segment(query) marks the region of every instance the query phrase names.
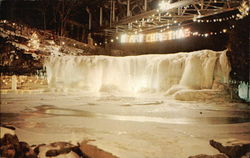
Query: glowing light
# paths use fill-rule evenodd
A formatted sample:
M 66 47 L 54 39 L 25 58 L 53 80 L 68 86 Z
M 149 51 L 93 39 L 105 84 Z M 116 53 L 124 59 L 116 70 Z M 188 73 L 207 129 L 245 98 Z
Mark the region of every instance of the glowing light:
M 198 32 L 194 32 L 193 34 L 194 36 L 198 35 Z
M 115 41 L 113 39 L 109 40 L 113 43 Z
M 97 43 L 93 44 L 96 46 L 97 46 Z
M 126 34 L 122 34 L 120 40 L 121 38 L 121 43 L 125 43 L 128 42 L 128 35 Z
M 66 44 L 64 43 L 66 42 L 62 42 L 62 45 Z
M 161 30 L 161 32 L 146 34 L 135 34 L 129 35 L 125 34 L 121 35 L 120 40 L 121 38 L 121 43 L 132 43 L 149 42 L 154 42 L 168 40 L 178 39 L 182 38 L 189 37 L 191 33 L 189 29 L 182 29 L 184 28 L 176 30 L 175 31 L 171 31 L 163 32 L 163 30 Z
M 227 29 L 223 29 L 223 32 L 226 33 L 227 31 Z
M 139 37 L 138 42 L 141 42 L 139 43 L 143 42 L 144 38 L 144 35 L 143 34 L 139 34 Z
M 165 2 L 167 1 L 161 1 L 159 4 L 159 9 L 161 10 L 165 10 L 169 9 L 170 3 L 170 1 Z
M 117 41 L 119 38 L 117 35 L 116 37 Z
M 240 20 L 241 19 L 248 15 L 249 13 L 249 7 L 247 3 L 247 1 L 243 1 L 241 5 L 238 9 L 240 13 L 241 14 L 237 14 L 237 16 Z
M 73 45 L 76 46 L 75 42 Z

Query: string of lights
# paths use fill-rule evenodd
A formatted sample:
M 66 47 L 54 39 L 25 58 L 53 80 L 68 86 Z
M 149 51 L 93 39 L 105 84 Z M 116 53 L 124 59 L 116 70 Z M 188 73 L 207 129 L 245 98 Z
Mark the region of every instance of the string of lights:
M 202 33 L 198 32 L 192 32 L 188 29 L 187 28 L 183 28 L 175 30 L 166 31 L 166 29 L 169 29 L 169 25 L 165 28 L 160 30 L 160 32 L 153 33 L 147 34 L 137 33 L 143 31 L 141 30 L 137 30 L 132 34 L 122 34 L 120 37 L 120 42 L 123 43 L 131 43 L 150 42 L 163 41 L 167 40 L 171 40 L 189 37 L 192 36 L 198 36 L 203 37 L 214 36 L 224 34 L 228 32 L 230 30 L 236 28 L 234 27 L 236 26 L 232 25 L 227 28 L 226 28 L 216 31 Z M 203 18 L 198 16 L 193 19 L 194 22 L 203 23 L 209 23 L 222 22 L 230 20 L 238 20 L 242 19 L 248 15 L 249 13 L 249 7 L 246 1 L 245 1 L 238 7 L 239 13 L 232 15 L 228 17 L 209 19 L 201 19 L 199 18 Z M 177 25 L 180 26 L 180 24 Z
M 119 39 L 121 43 L 134 43 L 151 42 L 155 42 L 162 41 L 179 39 L 186 38 L 191 36 L 195 36 L 206 37 L 219 35 L 224 34 L 229 32 L 227 31 L 234 29 L 235 27 L 235 25 L 231 25 L 227 28 L 223 28 L 223 29 L 217 31 L 203 32 L 202 33 L 197 31 L 195 32 L 190 31 L 190 29 L 188 28 L 182 28 L 172 31 L 159 32 L 155 33 L 143 34 L 122 34 Z
M 240 19 L 236 16 L 238 15 L 232 15 L 228 17 L 219 18 L 209 19 L 198 19 L 198 17 L 196 17 L 192 20 L 195 22 L 200 23 L 212 23 L 219 22 L 223 22 L 234 19 L 234 20 L 238 20 Z
M 210 23 L 219 22 L 223 22 L 234 19 L 234 20 L 238 20 L 242 19 L 248 15 L 249 13 L 249 6 L 246 1 L 242 1 L 244 2 L 242 3 L 241 4 L 238 8 L 239 13 L 232 15 L 228 17 L 219 18 L 209 19 L 199 19 L 203 17 L 198 16 L 194 17 L 193 20 L 194 22 L 203 23 Z
M 158 20 L 158 16 L 154 15 L 151 15 L 148 19 L 136 20 L 135 23 L 139 28 L 132 31 L 134 33 L 126 33 L 116 37 L 116 40 L 121 42 L 122 43 L 134 43 L 149 42 L 153 42 L 171 40 L 185 38 L 192 36 L 205 37 L 214 36 L 218 35 L 225 34 L 230 30 L 234 29 L 235 27 L 236 26 L 232 25 L 227 28 L 222 29 L 217 31 L 203 32 L 195 32 L 189 31 L 191 30 L 187 28 L 183 28 L 173 30 L 169 30 L 171 26 L 175 26 L 179 27 L 183 24 L 176 22 L 178 21 L 173 21 L 173 23 L 169 23 L 163 26 L 164 25 L 160 26 L 163 28 L 158 32 L 145 34 L 142 33 L 145 22 L 152 22 L 156 20 Z M 204 17 L 200 16 L 199 15 L 193 18 L 193 22 L 200 23 L 218 23 L 227 21 L 232 20 L 240 20 L 247 16 L 249 13 L 249 6 L 247 2 L 245 1 L 244 0 L 238 8 L 238 13 L 232 14 L 230 16 L 217 18 L 211 18 L 205 19 Z M 162 1 L 159 5 L 159 10 L 165 10 L 167 9 L 169 5 L 169 1 L 165 2 L 166 1 Z M 112 39 L 108 42 L 104 43 L 114 42 L 114 39 Z M 171 17 L 171 13 L 167 13 L 165 14 Z M 130 30 L 132 30 L 132 23 L 130 23 Z M 99 45 L 96 42 L 95 45 Z
M 225 28 L 217 31 L 207 32 L 203 33 L 195 32 L 191 32 L 191 35 L 194 36 L 199 36 L 203 37 L 214 36 L 227 33 L 228 31 L 234 29 L 235 27 L 235 25 L 231 25 L 229 28 Z

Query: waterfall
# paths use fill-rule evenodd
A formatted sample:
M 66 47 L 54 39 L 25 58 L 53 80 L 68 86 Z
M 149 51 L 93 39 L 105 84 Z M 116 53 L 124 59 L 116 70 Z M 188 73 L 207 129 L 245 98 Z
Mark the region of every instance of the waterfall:
M 103 91 L 107 92 L 111 91 L 134 92 L 167 92 L 172 88 L 178 86 L 185 87 L 189 89 L 194 89 L 198 90 L 203 89 L 212 89 L 214 83 L 221 82 L 228 82 L 228 77 L 230 70 L 230 66 L 226 56 L 226 51 L 201 50 L 192 52 L 171 54 L 130 56 L 121 57 L 101 56 L 51 56 L 46 60 L 45 65 L 47 72 L 47 77 L 50 88 L 56 88 L 71 89 L 71 88 L 84 90 L 94 92 L 98 92 Z

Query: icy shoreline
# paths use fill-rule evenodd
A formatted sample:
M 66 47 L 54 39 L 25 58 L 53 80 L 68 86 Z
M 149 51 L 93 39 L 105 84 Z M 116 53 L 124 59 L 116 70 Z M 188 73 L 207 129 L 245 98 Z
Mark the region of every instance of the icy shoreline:
M 83 140 L 96 140 L 89 143 L 111 153 L 117 156 L 126 158 L 155 157 L 161 158 L 167 155 L 172 158 L 189 157 L 187 156 L 202 154 L 214 155 L 220 153 L 208 145 L 209 140 L 214 139 L 232 139 L 249 140 L 250 127 L 249 118 L 250 109 L 246 104 L 225 102 L 179 101 L 164 97 L 156 96 L 147 97 L 143 96 L 131 97 L 106 95 L 92 96 L 76 93 L 58 93 L 45 92 L 38 94 L 16 94 L 14 93 L 1 95 L 1 117 L 2 123 L 10 124 L 16 127 L 16 133 L 20 140 L 33 144 L 49 143 L 61 141 L 70 142 L 74 145 Z M 172 119 L 171 123 L 157 121 L 160 120 L 167 120 Z M 187 123 L 181 123 L 180 119 L 184 120 Z M 139 117 L 142 121 L 136 121 Z

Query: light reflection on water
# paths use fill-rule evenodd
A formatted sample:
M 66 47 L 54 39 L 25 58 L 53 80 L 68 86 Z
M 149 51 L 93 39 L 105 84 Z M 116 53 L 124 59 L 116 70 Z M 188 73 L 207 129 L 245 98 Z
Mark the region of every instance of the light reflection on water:
M 141 116 L 118 115 L 104 114 L 96 113 L 80 110 L 67 109 L 59 108 L 42 108 L 38 110 L 40 114 L 41 113 L 47 114 L 55 116 L 65 116 L 82 117 L 86 117 L 104 119 L 116 120 L 123 121 L 144 122 L 164 123 L 169 124 L 232 124 L 239 123 L 250 122 L 250 117 L 202 117 L 204 116 L 198 117 L 186 117 L 182 118 L 174 117 L 170 118 L 164 117 Z

